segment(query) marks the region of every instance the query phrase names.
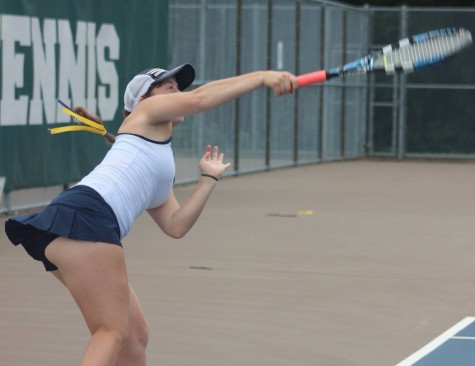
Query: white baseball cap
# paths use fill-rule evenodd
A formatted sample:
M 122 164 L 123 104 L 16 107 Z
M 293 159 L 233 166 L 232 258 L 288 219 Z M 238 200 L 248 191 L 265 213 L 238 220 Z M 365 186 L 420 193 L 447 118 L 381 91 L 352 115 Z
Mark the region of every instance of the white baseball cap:
M 148 69 L 144 70 L 135 76 L 127 85 L 124 95 L 124 109 L 129 112 L 132 112 L 137 105 L 141 97 L 148 93 L 151 87 L 156 84 L 171 77 L 175 77 L 180 91 L 183 91 L 193 83 L 195 76 L 195 71 L 192 65 L 188 64 L 183 64 L 169 71 L 159 68 Z

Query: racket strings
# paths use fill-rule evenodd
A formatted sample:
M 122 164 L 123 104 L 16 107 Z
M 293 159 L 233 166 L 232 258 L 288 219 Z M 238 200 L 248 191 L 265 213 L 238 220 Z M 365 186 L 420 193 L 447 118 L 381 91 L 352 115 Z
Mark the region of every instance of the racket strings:
M 436 63 L 449 56 L 454 54 L 463 48 L 471 44 L 471 36 L 469 32 L 462 29 L 458 32 L 452 31 L 445 34 L 430 34 L 425 38 L 418 37 L 414 42 L 410 42 L 408 38 L 401 40 L 397 46 L 386 46 L 383 50 L 385 61 L 385 69 L 387 73 L 393 73 L 396 71 L 401 71 L 410 72 L 417 68 L 419 68 Z
M 423 67 L 438 63 L 444 59 L 457 53 L 463 49 L 471 45 L 472 41 L 471 33 L 466 29 L 452 27 L 419 34 L 409 38 L 401 39 L 399 43 L 386 45 L 380 51 L 374 51 L 368 55 L 340 67 L 326 70 L 321 70 L 298 76 L 300 86 L 323 82 L 335 77 L 342 77 L 352 75 L 358 75 L 373 72 L 384 72 L 387 74 L 394 74 L 397 72 L 410 72 Z

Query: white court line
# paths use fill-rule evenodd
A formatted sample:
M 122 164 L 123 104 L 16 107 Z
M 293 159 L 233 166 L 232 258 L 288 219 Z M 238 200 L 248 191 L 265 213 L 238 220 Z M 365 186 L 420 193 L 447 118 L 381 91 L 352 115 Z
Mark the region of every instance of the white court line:
M 436 338 L 432 341 L 410 356 L 395 366 L 410 366 L 417 362 L 437 348 L 451 338 L 456 334 L 462 330 L 475 321 L 475 317 L 467 317 L 462 320 Z M 464 339 L 474 339 L 474 337 L 457 337 L 457 339 L 463 338 Z

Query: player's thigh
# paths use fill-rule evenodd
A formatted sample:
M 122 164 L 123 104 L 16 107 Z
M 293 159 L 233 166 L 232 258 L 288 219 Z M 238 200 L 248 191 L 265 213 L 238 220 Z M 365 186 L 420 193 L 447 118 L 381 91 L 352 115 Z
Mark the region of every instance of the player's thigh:
M 45 253 L 49 260 L 57 266 L 60 276 L 72 295 L 82 312 L 90 331 L 93 332 L 99 328 L 105 328 L 126 331 L 128 324 L 129 302 L 129 288 L 123 251 L 122 247 L 113 244 L 78 241 L 60 237 L 52 242 L 46 249 Z

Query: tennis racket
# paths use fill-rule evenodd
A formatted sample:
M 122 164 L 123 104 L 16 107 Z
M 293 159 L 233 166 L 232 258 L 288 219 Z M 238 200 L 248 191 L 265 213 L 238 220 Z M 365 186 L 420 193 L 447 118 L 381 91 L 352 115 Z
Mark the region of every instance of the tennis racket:
M 409 38 L 405 38 L 394 44 L 387 45 L 380 50 L 340 67 L 327 70 L 321 70 L 297 76 L 299 87 L 324 82 L 332 78 L 376 72 L 382 72 L 390 75 L 398 72 L 409 73 L 440 62 L 448 57 L 456 54 L 465 48 L 471 45 L 472 39 L 470 31 L 462 28 L 446 28 L 415 35 Z

